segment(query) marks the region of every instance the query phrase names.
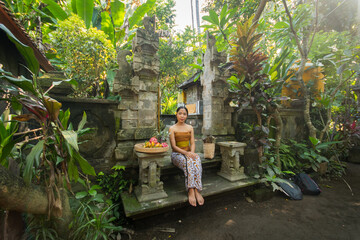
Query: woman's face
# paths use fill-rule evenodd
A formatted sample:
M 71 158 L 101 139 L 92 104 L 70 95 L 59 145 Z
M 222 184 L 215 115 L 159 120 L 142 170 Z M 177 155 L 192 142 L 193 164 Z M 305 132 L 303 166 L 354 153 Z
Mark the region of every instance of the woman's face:
M 178 122 L 183 123 L 185 122 L 187 117 L 187 113 L 185 109 L 181 108 L 183 109 L 180 109 L 177 113 L 176 117 L 177 117 Z

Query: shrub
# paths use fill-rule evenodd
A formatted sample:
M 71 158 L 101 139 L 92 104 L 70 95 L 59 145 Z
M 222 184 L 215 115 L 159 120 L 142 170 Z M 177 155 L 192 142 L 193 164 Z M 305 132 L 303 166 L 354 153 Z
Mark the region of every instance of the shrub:
M 107 88 L 106 75 L 107 69 L 114 68 L 116 61 L 116 51 L 104 32 L 95 28 L 86 29 L 84 22 L 76 14 L 67 19 L 58 23 L 57 29 L 50 34 L 50 40 L 54 48 L 53 50 L 56 54 L 57 61 L 54 63 L 66 73 L 67 77 L 75 79 L 79 82 L 79 87 L 75 93 L 78 96 L 102 96 L 103 98 Z

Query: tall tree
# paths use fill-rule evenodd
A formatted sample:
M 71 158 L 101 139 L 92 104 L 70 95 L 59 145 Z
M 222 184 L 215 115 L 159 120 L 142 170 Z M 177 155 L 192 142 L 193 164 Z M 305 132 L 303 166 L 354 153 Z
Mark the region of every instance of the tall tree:
M 200 11 L 199 4 L 199 0 L 195 0 L 196 11 L 196 15 L 197 29 L 198 34 L 200 34 Z

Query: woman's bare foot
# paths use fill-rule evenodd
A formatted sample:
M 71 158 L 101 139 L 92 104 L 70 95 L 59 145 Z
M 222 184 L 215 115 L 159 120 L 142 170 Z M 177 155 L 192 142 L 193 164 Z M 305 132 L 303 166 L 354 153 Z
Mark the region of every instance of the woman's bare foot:
M 188 192 L 188 197 L 190 205 L 194 206 L 195 208 L 196 206 L 196 201 L 195 192 L 193 188 L 190 188 Z
M 204 203 L 204 199 L 200 193 L 197 189 L 195 189 L 195 193 L 196 199 L 199 205 L 203 205 Z

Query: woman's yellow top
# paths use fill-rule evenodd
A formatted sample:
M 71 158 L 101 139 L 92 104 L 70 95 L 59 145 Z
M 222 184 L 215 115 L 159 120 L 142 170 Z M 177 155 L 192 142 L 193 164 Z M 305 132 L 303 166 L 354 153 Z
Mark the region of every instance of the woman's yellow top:
M 188 132 L 175 132 L 174 134 L 175 138 L 176 146 L 186 151 L 190 151 L 191 150 L 190 147 L 191 132 L 190 131 Z

